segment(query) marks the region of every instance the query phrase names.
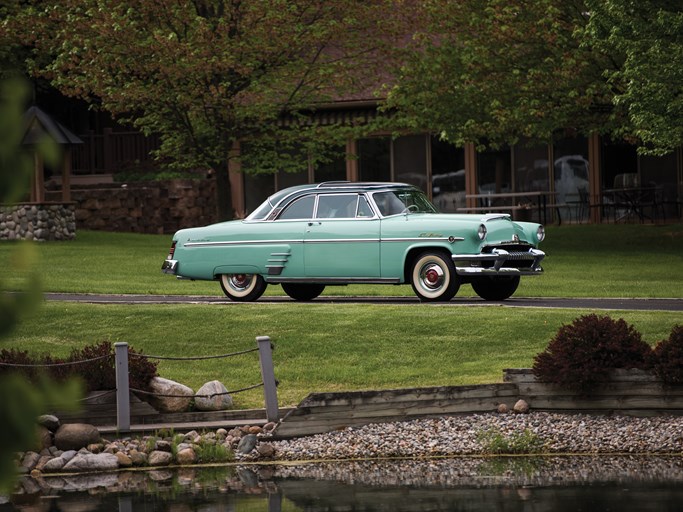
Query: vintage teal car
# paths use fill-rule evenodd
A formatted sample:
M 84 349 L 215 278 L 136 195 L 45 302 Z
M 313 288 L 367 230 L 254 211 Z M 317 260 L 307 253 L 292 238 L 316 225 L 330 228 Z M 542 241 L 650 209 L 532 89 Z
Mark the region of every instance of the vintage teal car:
M 544 228 L 540 224 L 513 221 L 508 214 L 439 214 L 421 190 L 410 185 L 394 183 L 326 182 L 287 188 L 272 195 L 245 219 L 180 230 L 174 235 L 170 251 L 162 266 L 162 271 L 184 279 L 201 280 L 217 280 L 227 297 L 236 301 L 254 301 L 262 295 L 268 284 L 280 284 L 289 297 L 298 300 L 311 300 L 321 294 L 326 286 L 358 283 L 411 284 L 416 295 L 423 301 L 447 301 L 454 297 L 461 284 L 470 283 L 477 294 L 485 300 L 505 300 L 516 291 L 521 276 L 538 275 L 544 271 L 540 265 L 545 255 L 538 247 L 544 236 Z

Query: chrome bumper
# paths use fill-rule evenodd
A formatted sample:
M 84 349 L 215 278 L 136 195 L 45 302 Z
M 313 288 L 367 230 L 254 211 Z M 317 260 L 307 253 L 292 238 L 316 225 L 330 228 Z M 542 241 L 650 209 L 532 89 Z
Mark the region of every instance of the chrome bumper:
M 463 255 L 455 254 L 451 256 L 456 266 L 456 273 L 463 276 L 488 275 L 537 275 L 544 272 L 540 265 L 545 256 L 544 252 L 537 249 L 531 249 L 527 251 L 519 252 L 511 252 L 501 249 L 493 249 L 492 253 L 468 254 Z M 509 263 L 514 261 L 531 261 L 531 265 L 520 268 L 508 266 L 503 266 L 506 262 Z M 485 267 L 479 266 L 482 262 L 493 263 L 492 266 Z M 464 262 L 470 263 L 468 266 L 458 266 Z
M 161 270 L 163 273 L 175 275 L 177 272 L 178 261 L 176 260 L 164 260 L 164 261 L 162 265 Z

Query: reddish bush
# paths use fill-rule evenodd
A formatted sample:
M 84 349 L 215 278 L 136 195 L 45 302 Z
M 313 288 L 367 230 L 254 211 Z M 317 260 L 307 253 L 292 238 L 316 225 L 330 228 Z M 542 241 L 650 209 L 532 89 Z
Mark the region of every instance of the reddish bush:
M 534 358 L 533 372 L 540 381 L 557 384 L 584 395 L 597 385 L 609 381 L 611 370 L 619 368 L 649 369 L 652 349 L 641 337 L 640 333 L 622 319 L 616 321 L 609 317 L 592 314 L 579 317 L 572 324 L 562 326 L 544 351 Z
M 665 384 L 683 384 L 683 325 L 675 325 L 668 339 L 660 341 L 653 351 L 653 371 Z
M 112 344 L 106 341 L 93 345 L 89 345 L 81 349 L 74 349 L 68 358 L 60 359 L 47 355 L 32 357 L 26 351 L 10 350 L 0 350 L 0 373 L 14 372 L 24 375 L 33 382 L 41 375 L 46 375 L 55 381 L 62 381 L 73 377 L 80 378 L 84 383 L 87 391 L 116 389 L 115 360 Z M 151 379 L 157 375 L 157 363 L 140 356 L 142 354 L 129 347 L 129 384 L 131 388 L 148 390 Z

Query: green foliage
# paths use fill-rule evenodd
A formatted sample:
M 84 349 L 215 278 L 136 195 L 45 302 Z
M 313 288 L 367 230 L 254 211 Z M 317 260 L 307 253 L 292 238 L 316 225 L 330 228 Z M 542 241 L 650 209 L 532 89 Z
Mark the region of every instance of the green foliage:
M 619 109 L 627 112 L 629 124 L 623 127 L 620 134 L 636 138 L 641 145 L 641 152 L 663 154 L 674 150 L 683 143 L 683 127 L 680 120 L 683 116 L 683 68 L 680 64 L 683 60 L 683 5 L 677 0 L 586 0 L 587 11 L 591 13 L 587 27 L 581 34 L 586 46 L 611 56 L 616 67 L 605 70 L 605 75 L 614 93 L 613 102 Z
M 653 371 L 664 383 L 674 385 L 679 385 L 683 384 L 683 325 L 676 325 L 672 330 L 669 338 L 659 342 L 655 348 L 653 354 Z
M 4 439 L 12 441 L 0 444 L 0 493 L 7 493 L 11 488 L 16 469 L 14 458 L 15 452 L 20 451 L 38 449 L 35 425 L 36 418 L 45 412 L 46 403 L 65 411 L 74 410 L 76 397 L 80 395 L 81 391 L 77 383 L 73 381 L 57 386 L 47 380 L 38 380 L 32 385 L 28 385 L 24 378 L 14 375 L 2 374 L 0 378 L 0 436 Z
M 83 381 L 88 391 L 116 389 L 116 380 L 114 350 L 110 342 L 104 342 L 87 346 L 80 349 L 73 349 L 69 357 L 65 358 L 57 358 L 47 354 L 35 357 L 30 356 L 28 351 L 13 349 L 0 351 L 0 374 L 19 373 L 33 382 L 46 375 L 57 382 L 61 382 L 75 378 Z M 129 347 L 129 383 L 131 388 L 148 390 L 151 379 L 157 376 L 157 363 L 140 356 L 142 354 Z M 11 366 L 14 365 L 37 365 L 42 368 L 26 366 Z
M 581 45 L 574 33 L 587 22 L 582 0 L 541 0 L 531 3 L 521 0 L 468 0 L 462 1 L 434 0 L 425 3 L 426 22 L 416 47 L 403 67 L 398 84 L 390 93 L 388 105 L 398 110 L 397 119 L 410 128 L 429 128 L 450 142 L 461 144 L 468 142 L 485 143 L 495 146 L 528 138 L 546 142 L 566 129 L 585 133 L 607 130 L 617 113 L 593 108 L 598 105 L 611 105 L 611 92 L 602 75 L 609 61 L 605 56 Z
M 222 444 L 221 444 L 204 440 L 202 442 L 194 446 L 194 447 L 198 462 L 206 464 L 211 463 L 222 463 L 234 461 L 234 454 L 229 448 Z
M 676 0 L 538 0 L 534 2 L 519 0 L 432 0 L 424 3 L 424 21 L 398 75 L 400 80 L 390 92 L 388 104 L 401 124 L 408 129 L 430 129 L 452 143 L 472 142 L 495 147 L 525 139 L 544 141 L 569 133 L 600 133 L 639 144 L 641 152 L 661 154 L 673 151 L 683 143 L 683 129 L 680 120 L 683 115 L 683 67 L 677 64 L 683 60 L 683 7 Z
M 640 333 L 632 326 L 627 324 L 623 319 L 614 320 L 608 316 L 600 316 L 592 314 L 579 317 L 571 324 L 562 326 L 543 352 L 538 354 L 534 359 L 533 372 L 540 381 L 557 384 L 582 394 L 588 393 L 598 385 L 609 381 L 611 371 L 615 369 L 649 369 L 651 357 L 651 348 L 642 338 Z
M 312 113 L 319 104 L 373 90 L 401 29 L 402 16 L 396 16 L 395 0 L 375 2 L 301 0 L 289 1 L 251 0 L 247 2 L 175 2 L 162 5 L 144 0 L 49 0 L 32 4 L 5 23 L 20 43 L 35 46 L 37 59 L 30 64 L 35 74 L 50 78 L 54 86 L 64 94 L 84 99 L 134 125 L 145 133 L 158 133 L 161 139 L 160 157 L 167 155 L 175 166 L 194 168 L 210 168 L 224 176 L 228 158 L 238 156 L 232 151 L 235 141 L 259 141 L 258 158 L 249 164 L 265 165 L 250 172 L 284 170 L 277 162 L 295 144 L 328 144 L 335 126 L 308 122 L 304 113 Z M 225 196 L 229 182 L 219 181 L 219 199 Z
M 0 204 L 16 202 L 23 199 L 30 185 L 33 168 L 33 160 L 30 153 L 21 150 L 21 141 L 23 136 L 22 125 L 24 106 L 28 97 L 28 90 L 27 85 L 21 78 L 12 78 L 8 79 L 0 79 Z
M 14 452 L 35 448 L 35 418 L 46 410 L 46 404 L 55 405 L 67 410 L 73 406 L 80 393 L 77 383 L 70 382 L 57 386 L 42 380 L 32 385 L 22 378 L 12 375 L 0 375 L 0 436 L 12 442 L 0 444 L 0 493 L 8 490 L 15 476 Z M 21 146 L 23 131 L 22 115 L 28 91 L 27 84 L 10 72 L 11 79 L 5 76 L 6 53 L 3 41 L 5 34 L 4 23 L 0 23 L 0 77 L 0 204 L 24 199 L 32 174 L 32 158 Z M 31 246 L 24 244 L 12 247 L 8 264 L 4 265 L 0 280 L 0 339 L 5 339 L 20 325 L 20 321 L 37 308 L 41 297 L 39 275 L 32 266 L 35 261 Z M 57 156 L 54 146 L 47 143 L 40 143 L 33 149 L 49 161 Z M 12 287 L 17 293 L 9 293 L 6 280 L 9 275 L 21 274 L 19 284 Z M 0 15 L 8 14 L 6 9 L 16 7 L 16 3 L 0 7 Z
M 528 429 L 514 432 L 508 435 L 504 434 L 500 430 L 491 428 L 478 433 L 477 438 L 485 452 L 493 454 L 537 454 L 543 452 L 544 442 L 539 436 Z

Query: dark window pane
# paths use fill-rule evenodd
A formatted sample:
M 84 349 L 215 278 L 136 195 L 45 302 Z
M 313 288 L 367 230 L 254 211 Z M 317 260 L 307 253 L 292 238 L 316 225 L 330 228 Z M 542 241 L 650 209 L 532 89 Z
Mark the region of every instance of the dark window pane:
M 362 181 L 391 181 L 390 154 L 390 138 L 369 138 L 358 140 L 358 159 L 359 179 Z
M 295 201 L 286 208 L 283 213 L 279 216 L 278 220 L 308 219 L 313 218 L 314 196 L 306 196 Z

